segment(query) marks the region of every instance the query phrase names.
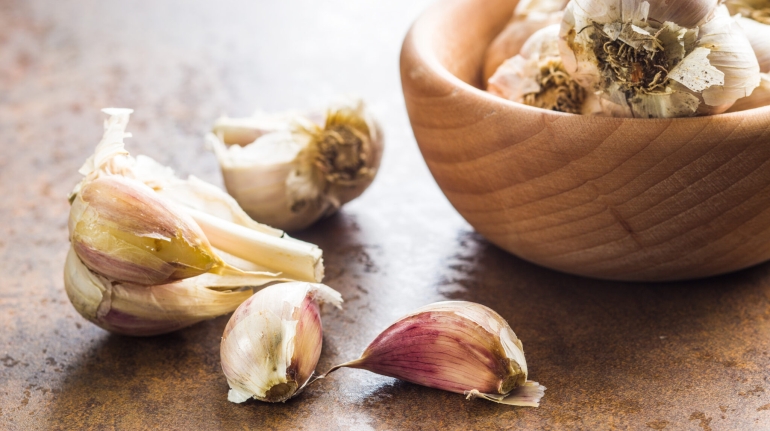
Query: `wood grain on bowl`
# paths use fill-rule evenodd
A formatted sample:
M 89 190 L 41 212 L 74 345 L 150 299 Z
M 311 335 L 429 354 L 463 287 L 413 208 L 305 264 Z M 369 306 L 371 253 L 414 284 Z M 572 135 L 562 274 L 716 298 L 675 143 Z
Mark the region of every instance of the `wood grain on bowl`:
M 770 107 L 723 115 L 682 119 L 628 119 L 579 116 L 537 109 L 499 98 L 480 90 L 483 52 L 510 17 L 516 1 L 492 0 L 445 0 L 434 5 L 416 21 L 403 44 L 401 56 L 401 80 L 410 120 L 419 148 L 439 186 L 460 214 L 487 239 L 515 255 L 550 268 L 591 277 L 621 280 L 671 280 L 703 277 L 741 269 L 770 259 Z

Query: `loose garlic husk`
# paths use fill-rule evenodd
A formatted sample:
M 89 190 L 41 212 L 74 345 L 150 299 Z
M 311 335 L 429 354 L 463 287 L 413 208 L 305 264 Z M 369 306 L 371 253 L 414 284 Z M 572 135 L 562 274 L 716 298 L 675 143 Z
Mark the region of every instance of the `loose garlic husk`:
M 290 231 L 303 229 L 323 217 L 333 214 L 344 204 L 357 197 L 370 185 L 379 167 L 383 149 L 383 140 L 380 128 L 365 108 L 361 101 L 330 107 L 322 126 L 299 114 L 257 115 L 250 119 L 219 118 L 207 138 L 211 144 L 219 160 L 227 190 L 251 217 L 263 223 Z
M 319 305 L 327 302 L 341 309 L 342 298 L 338 292 L 322 284 L 293 282 L 273 285 L 258 292 L 238 307 L 225 328 L 220 349 L 222 368 L 229 384 L 228 401 L 240 403 L 252 398 L 269 402 L 283 402 L 301 392 L 315 370 L 322 349 L 322 328 Z
M 221 276 L 213 274 L 206 274 L 156 286 L 148 286 L 113 281 L 90 270 L 81 261 L 71 247 L 65 263 L 64 280 L 65 290 L 75 309 L 85 318 L 100 327 L 111 332 L 134 336 L 151 336 L 170 332 L 231 312 L 252 295 L 252 290 L 236 290 L 242 285 L 261 285 L 274 280 L 271 274 L 261 275 L 253 273 L 245 277 Z
M 559 56 L 558 42 L 560 25 L 554 24 L 537 31 L 523 44 L 521 52 L 503 63 L 489 80 L 488 92 L 519 103 L 544 109 L 577 114 L 589 115 L 601 111 L 598 98 L 575 82 L 566 71 Z
M 622 0 L 573 0 L 567 5 L 560 33 L 560 53 L 567 71 L 583 87 L 597 92 L 601 97 L 618 106 L 625 116 L 648 118 L 686 117 L 724 112 L 739 98 L 748 96 L 759 84 L 759 69 L 756 57 L 743 32 L 724 6 L 717 6 L 716 0 L 689 0 L 685 2 Z
M 71 207 L 69 223 L 70 237 L 75 252 L 90 269 L 113 280 L 148 285 L 157 285 L 210 272 L 222 275 L 249 276 L 245 272 L 224 261 L 213 248 L 218 249 L 250 262 L 255 270 L 275 273 L 273 280 L 320 281 L 323 276 L 322 251 L 314 245 L 286 237 L 278 230 L 254 222 L 222 191 L 197 179 L 183 180 L 176 178 L 169 169 L 146 157 L 132 158 L 125 150 L 123 140 L 128 135 L 125 130 L 131 110 L 106 109 L 110 117 L 105 123 L 105 135 L 93 154 L 79 171 L 86 177 L 75 187 L 70 197 Z
M 546 389 L 537 383 L 527 380 L 528 372 L 522 344 L 505 320 L 490 308 L 476 303 L 461 301 L 445 301 L 425 306 L 399 319 L 372 341 L 360 358 L 334 367 L 329 372 L 345 367 L 362 369 L 426 386 L 466 395 L 469 399 L 477 397 L 504 404 L 537 407 Z
M 483 82 L 487 83 L 491 77 L 504 61 L 520 53 L 524 43 L 537 31 L 550 25 L 559 23 L 562 18 L 564 8 L 569 0 L 522 0 L 517 5 L 510 21 L 499 35 L 494 39 L 485 52 L 483 75 Z

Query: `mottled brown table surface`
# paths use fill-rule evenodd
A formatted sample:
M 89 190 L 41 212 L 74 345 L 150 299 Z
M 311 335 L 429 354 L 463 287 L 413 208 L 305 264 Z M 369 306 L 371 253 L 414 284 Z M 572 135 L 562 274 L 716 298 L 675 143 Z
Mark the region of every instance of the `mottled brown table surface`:
M 184 1 L 180 0 L 79 1 L 0 0 L 0 319 L 0 429 L 551 429 L 770 430 L 770 264 L 711 279 L 667 284 L 629 284 L 591 280 L 553 272 L 504 253 L 474 233 L 445 200 L 422 161 L 412 135 L 400 93 L 398 55 L 403 34 L 428 1 Z M 357 356 L 374 336 L 399 315 L 429 302 L 449 298 L 481 302 L 501 312 L 523 341 L 532 378 L 549 387 L 540 408 L 512 408 L 417 386 L 357 370 L 342 369 L 285 404 L 271 405 L 252 401 L 237 406 L 226 401 L 227 385 L 219 366 L 219 342 L 227 317 L 205 322 L 170 335 L 139 339 L 108 334 L 78 316 L 63 290 L 62 269 L 67 246 L 67 194 L 80 177 L 76 171 L 101 137 L 104 106 L 134 107 L 128 147 L 133 154 L 148 154 L 178 171 L 222 184 L 215 157 L 205 150 L 202 135 L 219 114 L 245 115 L 260 107 L 270 110 L 321 106 L 342 92 L 363 95 L 382 121 L 388 142 L 380 174 L 371 189 L 341 213 L 296 236 L 319 244 L 325 252 L 327 283 L 342 292 L 347 302 L 344 313 L 326 309 L 324 347 L 318 370 Z

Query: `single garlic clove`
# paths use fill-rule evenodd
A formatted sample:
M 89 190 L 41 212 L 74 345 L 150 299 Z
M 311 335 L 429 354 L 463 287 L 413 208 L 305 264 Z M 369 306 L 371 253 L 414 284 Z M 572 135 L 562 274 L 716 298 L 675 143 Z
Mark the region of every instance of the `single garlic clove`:
M 359 359 L 336 366 L 330 372 L 342 367 L 359 368 L 426 386 L 513 405 L 538 406 L 545 388 L 536 383 L 527 380 L 528 372 L 522 344 L 505 320 L 498 314 L 489 308 L 479 304 L 462 301 L 448 301 L 431 304 L 402 317 L 379 335 L 366 349 Z
M 220 162 L 227 190 L 252 218 L 288 231 L 306 228 L 320 218 L 334 213 L 343 205 L 361 194 L 371 183 L 379 167 L 383 146 L 382 132 L 360 101 L 343 104 L 331 108 L 320 126 L 305 116 L 293 114 L 291 124 L 287 126 L 286 115 L 269 117 L 261 116 L 251 121 L 256 140 L 245 145 L 237 139 L 228 140 L 228 136 L 247 135 L 242 129 L 251 123 L 248 119 L 219 119 L 208 138 Z
M 568 0 L 523 0 L 518 3 L 511 19 L 501 33 L 494 39 L 485 52 L 483 75 L 483 82 L 487 83 L 490 78 L 503 62 L 519 53 L 526 40 L 537 31 L 547 26 L 559 23 L 562 18 L 564 9 Z
M 246 284 L 261 285 L 274 279 L 273 274 L 261 274 L 252 273 L 246 277 L 218 276 L 210 273 L 167 284 L 150 286 L 114 282 L 88 269 L 71 247 L 67 256 L 64 273 L 64 283 L 66 292 L 75 309 L 85 318 L 100 327 L 111 332 L 134 336 L 149 336 L 171 332 L 199 322 L 232 312 L 252 294 L 251 290 L 232 290 Z
M 116 175 L 98 177 L 85 184 L 73 198 L 68 225 L 73 248 L 89 268 L 114 280 L 147 285 L 159 284 L 203 274 L 220 263 L 204 234 L 195 222 L 186 214 L 169 205 L 144 183 Z
M 319 359 L 322 345 L 322 328 L 319 307 L 319 303 L 329 303 L 339 308 L 343 300 L 338 292 L 322 284 L 292 282 L 272 285 L 258 292 L 238 307 L 225 328 L 220 349 L 222 368 L 230 387 L 228 398 L 231 402 L 240 403 L 252 398 L 270 402 L 284 402 L 301 391 L 312 375 Z

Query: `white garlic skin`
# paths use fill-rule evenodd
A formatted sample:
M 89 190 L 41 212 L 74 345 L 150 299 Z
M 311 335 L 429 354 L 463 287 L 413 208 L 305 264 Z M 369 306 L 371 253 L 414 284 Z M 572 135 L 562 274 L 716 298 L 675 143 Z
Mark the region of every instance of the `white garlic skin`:
M 560 33 L 560 53 L 567 70 L 585 88 L 598 91 L 602 97 L 622 108 L 623 116 L 644 117 L 672 117 L 715 114 L 726 111 L 737 99 L 747 96 L 759 83 L 759 70 L 753 50 L 740 29 L 723 6 L 717 6 L 716 0 L 673 2 L 662 0 L 643 1 L 635 0 L 571 0 L 566 9 Z M 672 23 L 689 31 L 682 43 L 686 49 L 684 59 L 669 71 L 664 85 L 665 91 L 659 89 L 651 93 L 635 93 L 631 98 L 610 78 L 605 78 L 594 50 L 595 46 L 591 38 L 598 30 L 593 26 L 628 25 L 633 24 L 662 28 Z M 682 49 L 675 40 L 662 41 L 667 53 Z M 696 38 L 693 44 L 689 41 L 692 37 Z
M 242 128 L 251 124 L 247 119 L 219 119 L 208 138 L 219 160 L 226 188 L 244 210 L 257 221 L 288 231 L 294 231 L 306 228 L 321 218 L 334 214 L 341 206 L 359 196 L 368 188 L 380 166 L 384 142 L 381 129 L 361 102 L 357 101 L 333 106 L 329 112 L 350 112 L 365 126 L 367 138 L 362 153 L 365 162 L 364 169 L 369 173 L 350 183 L 326 181 L 324 175 L 313 158 L 313 138 L 299 129 L 313 130 L 324 126 L 323 116 L 315 114 L 304 116 L 297 114 L 268 116 L 260 115 L 251 120 L 252 135 L 243 132 Z M 242 124 L 236 133 L 241 141 L 227 141 L 228 134 L 233 135 L 233 124 Z M 253 142 L 243 144 L 244 136 L 258 136 Z
M 322 349 L 322 330 L 319 303 L 327 302 L 340 308 L 342 300 L 338 292 L 324 285 L 300 282 L 291 282 L 272 285 L 260 291 L 238 307 L 225 328 L 220 349 L 222 368 L 230 387 L 228 401 L 240 403 L 252 398 L 269 402 L 284 402 L 301 391 L 315 370 Z
M 750 96 L 736 100 L 736 103 L 726 112 L 735 112 L 770 106 L 770 74 L 764 73 L 761 76 L 761 81 L 759 86 L 754 90 Z
M 761 73 L 770 73 L 770 25 L 761 23 L 749 18 L 741 17 L 736 17 L 738 23 L 744 31 L 757 57 Z

